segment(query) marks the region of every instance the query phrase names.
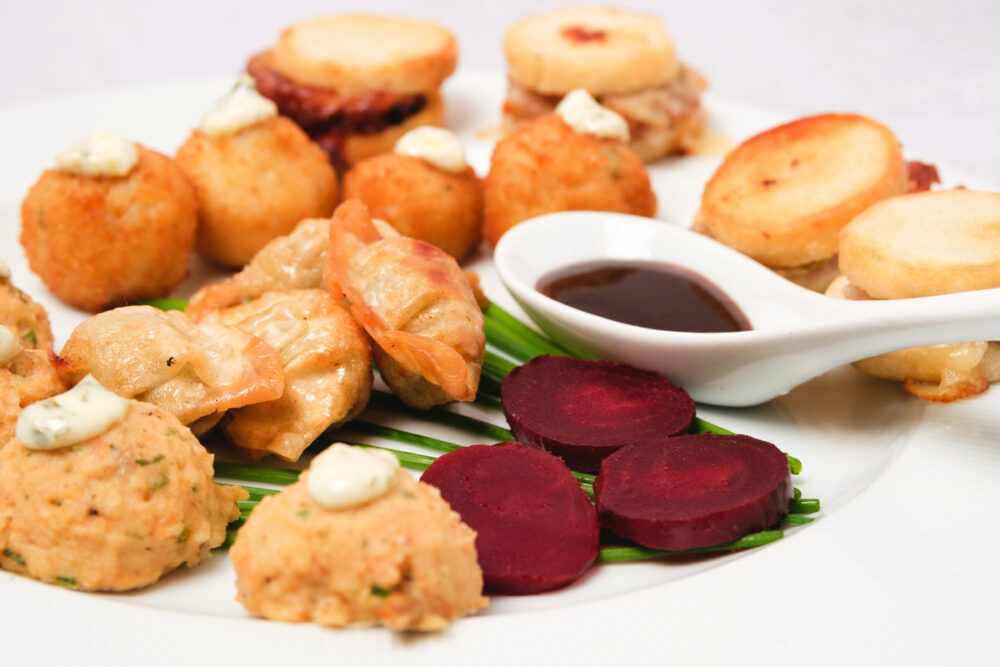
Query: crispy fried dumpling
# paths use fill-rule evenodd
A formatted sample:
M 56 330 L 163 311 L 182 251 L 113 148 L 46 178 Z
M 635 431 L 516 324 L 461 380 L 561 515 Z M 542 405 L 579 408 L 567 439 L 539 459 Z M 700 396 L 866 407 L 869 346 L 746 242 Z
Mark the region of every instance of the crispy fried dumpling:
M 342 294 L 349 300 L 352 314 L 377 343 L 372 355 L 383 378 L 397 396 L 412 407 L 427 408 L 446 402 L 475 400 L 485 348 L 484 320 L 468 281 L 452 257 L 429 243 L 405 237 L 384 235 L 373 222 L 366 207 L 357 200 L 349 200 L 336 209 L 330 229 L 330 244 L 324 272 L 328 291 L 335 296 Z
M 320 288 L 324 286 L 323 279 L 323 259 L 329 244 L 329 219 L 325 218 L 303 219 L 290 234 L 276 238 L 258 251 L 243 270 L 223 282 L 205 286 L 193 295 L 186 312 L 193 318 L 197 319 L 208 312 L 236 305 L 270 291 Z
M 159 405 L 176 416 L 182 423 L 189 424 L 200 418 L 233 408 L 278 398 L 285 388 L 280 356 L 274 349 L 248 333 L 222 324 L 217 315 L 210 314 L 196 324 L 180 311 L 164 312 L 148 306 L 128 306 L 104 312 L 87 319 L 73 331 L 57 362 L 61 374 L 71 386 L 90 373 L 105 387 L 119 395 Z
M 333 299 L 324 289 L 268 292 L 254 301 L 219 311 L 221 322 L 251 333 L 270 345 L 280 354 L 285 374 L 285 389 L 281 398 L 229 411 L 220 425 L 229 440 L 262 456 L 269 452 L 289 461 L 296 461 L 305 449 L 325 430 L 339 425 L 359 414 L 367 404 L 372 384 L 371 354 L 368 336 L 354 320 L 344 302 Z

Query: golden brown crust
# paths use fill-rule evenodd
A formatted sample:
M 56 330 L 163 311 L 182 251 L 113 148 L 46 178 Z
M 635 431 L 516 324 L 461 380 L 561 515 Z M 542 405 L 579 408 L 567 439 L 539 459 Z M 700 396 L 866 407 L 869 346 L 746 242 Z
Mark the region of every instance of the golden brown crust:
M 25 249 L 30 267 L 57 297 L 73 306 L 91 311 L 148 297 L 163 297 L 186 276 L 197 223 L 198 205 L 193 186 L 177 165 L 168 157 L 138 145 L 139 161 L 128 176 L 119 178 L 93 177 L 64 174 L 54 169 L 46 170 L 30 190 L 21 207 L 21 244 Z
M 344 176 L 343 189 L 345 199 L 358 198 L 368 207 L 373 217 L 387 221 L 402 235 L 428 242 L 440 248 L 461 262 L 479 243 L 483 204 L 482 182 L 471 167 L 457 173 L 442 170 L 419 158 L 393 153 L 386 153 L 359 162 Z
M 330 216 L 336 204 L 338 193 L 337 176 L 325 155 L 292 120 L 279 116 L 231 135 L 211 137 L 196 129 L 178 150 L 176 160 L 195 186 L 200 204 L 199 225 L 196 240 L 196 251 L 211 261 L 228 267 L 242 267 L 265 245 L 276 237 L 289 233 L 301 219 Z
M 445 27 L 426 21 L 369 14 L 343 14 L 320 17 L 294 24 L 284 30 L 274 50 L 274 61 L 277 68 L 291 78 L 301 83 L 346 93 L 362 91 L 383 90 L 404 93 L 420 93 L 436 89 L 454 71 L 457 60 L 457 45 L 454 37 Z
M 909 298 L 1000 286 L 1000 194 L 965 190 L 947 190 L 909 194 L 879 203 L 854 219 L 840 234 L 840 270 L 857 286 L 876 298 Z
M 555 114 L 549 114 L 524 125 L 500 141 L 492 153 L 490 173 L 485 178 L 483 236 L 494 245 L 506 231 L 523 220 L 547 213 L 570 210 L 599 210 L 651 216 L 656 212 L 656 198 L 643 163 L 625 144 L 616 140 L 603 140 L 591 135 L 575 132 Z
M 907 171 L 897 139 L 887 127 L 857 114 L 824 114 L 803 118 L 769 130 L 744 142 L 728 155 L 703 190 L 699 220 L 709 235 L 771 267 L 795 267 L 828 258 L 837 252 L 839 230 L 873 203 L 907 191 Z
M 653 16 L 622 9 L 594 7 L 574 7 L 526 17 L 508 29 L 503 40 L 508 63 L 510 79 L 517 84 L 543 94 L 565 94 L 576 88 L 585 88 L 594 96 L 610 93 L 629 93 L 646 88 L 662 86 L 673 80 L 679 70 L 672 42 L 662 23 Z

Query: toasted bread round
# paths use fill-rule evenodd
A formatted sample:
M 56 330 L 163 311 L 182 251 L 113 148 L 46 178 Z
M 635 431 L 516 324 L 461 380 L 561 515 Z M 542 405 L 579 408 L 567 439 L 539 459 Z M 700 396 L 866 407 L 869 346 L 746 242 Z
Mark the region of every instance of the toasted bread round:
M 754 136 L 729 153 L 704 189 L 697 224 L 705 233 L 771 267 L 793 267 L 826 259 L 837 252 L 839 231 L 857 215 L 879 200 L 907 191 L 907 168 L 897 139 L 888 128 L 863 116 L 852 114 L 824 114 L 800 119 Z
M 429 125 L 443 127 L 445 114 L 443 98 L 437 90 L 425 94 L 426 104 L 421 111 L 409 117 L 401 123 L 390 126 L 379 132 L 366 134 L 351 134 L 344 139 L 340 151 L 340 157 L 344 164 L 351 166 L 369 157 L 392 151 L 395 144 L 404 134 L 417 127 Z
M 840 269 L 853 284 L 875 298 L 909 298 L 996 287 L 1000 286 L 1000 194 L 965 190 L 946 190 L 911 194 L 892 198 L 873 206 L 853 220 L 840 234 Z
M 633 92 L 640 89 L 666 85 L 675 78 L 679 68 L 672 41 L 661 21 L 653 16 L 626 10 L 595 7 L 576 7 L 528 17 L 510 27 L 505 36 L 504 45 L 509 67 L 509 77 L 514 83 L 544 94 L 564 94 L 576 88 L 585 88 L 593 95 Z
M 319 17 L 292 25 L 284 30 L 274 50 L 275 67 L 284 74 L 299 83 L 348 93 L 362 91 L 383 90 L 411 94 L 434 90 L 454 71 L 457 60 L 457 47 L 454 35 L 442 26 L 425 21 L 369 14 L 344 14 Z

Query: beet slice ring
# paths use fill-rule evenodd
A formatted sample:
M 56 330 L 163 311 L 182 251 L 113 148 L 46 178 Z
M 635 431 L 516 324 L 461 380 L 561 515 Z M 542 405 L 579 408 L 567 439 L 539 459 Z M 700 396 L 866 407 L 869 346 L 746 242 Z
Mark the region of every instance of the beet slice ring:
M 675 386 L 660 374 L 609 361 L 591 361 L 544 355 L 512 370 L 502 383 L 501 394 L 503 410 L 513 433 L 519 441 L 545 449 L 563 458 L 572 469 L 596 473 L 603 459 L 624 445 L 653 442 L 688 431 L 695 415 L 695 404 L 685 390 Z
M 420 480 L 438 488 L 442 496 L 470 527 L 477 532 L 476 547 L 484 578 L 484 588 L 487 593 L 531 594 L 559 588 L 573 581 L 589 568 L 598 554 L 599 527 L 595 508 L 568 469 L 559 459 L 547 453 L 516 442 L 464 447 L 441 456 L 423 474 Z
M 659 444 L 623 447 L 604 461 L 593 486 L 601 526 L 647 547 L 674 551 L 719 545 L 771 526 L 789 512 L 793 489 L 787 457 L 772 444 L 743 435 L 701 435 L 671 437 Z

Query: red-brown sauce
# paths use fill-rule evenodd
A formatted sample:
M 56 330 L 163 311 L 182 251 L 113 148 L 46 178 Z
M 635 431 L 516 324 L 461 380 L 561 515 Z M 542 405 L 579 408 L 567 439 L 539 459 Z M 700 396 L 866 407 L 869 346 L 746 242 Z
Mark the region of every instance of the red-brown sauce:
M 541 278 L 536 287 L 539 292 L 569 306 L 609 319 L 651 329 L 691 332 L 728 332 L 749 330 L 751 326 L 745 315 L 723 291 L 704 277 L 686 268 L 664 263 L 634 260 L 598 260 L 575 264 L 552 271 Z

